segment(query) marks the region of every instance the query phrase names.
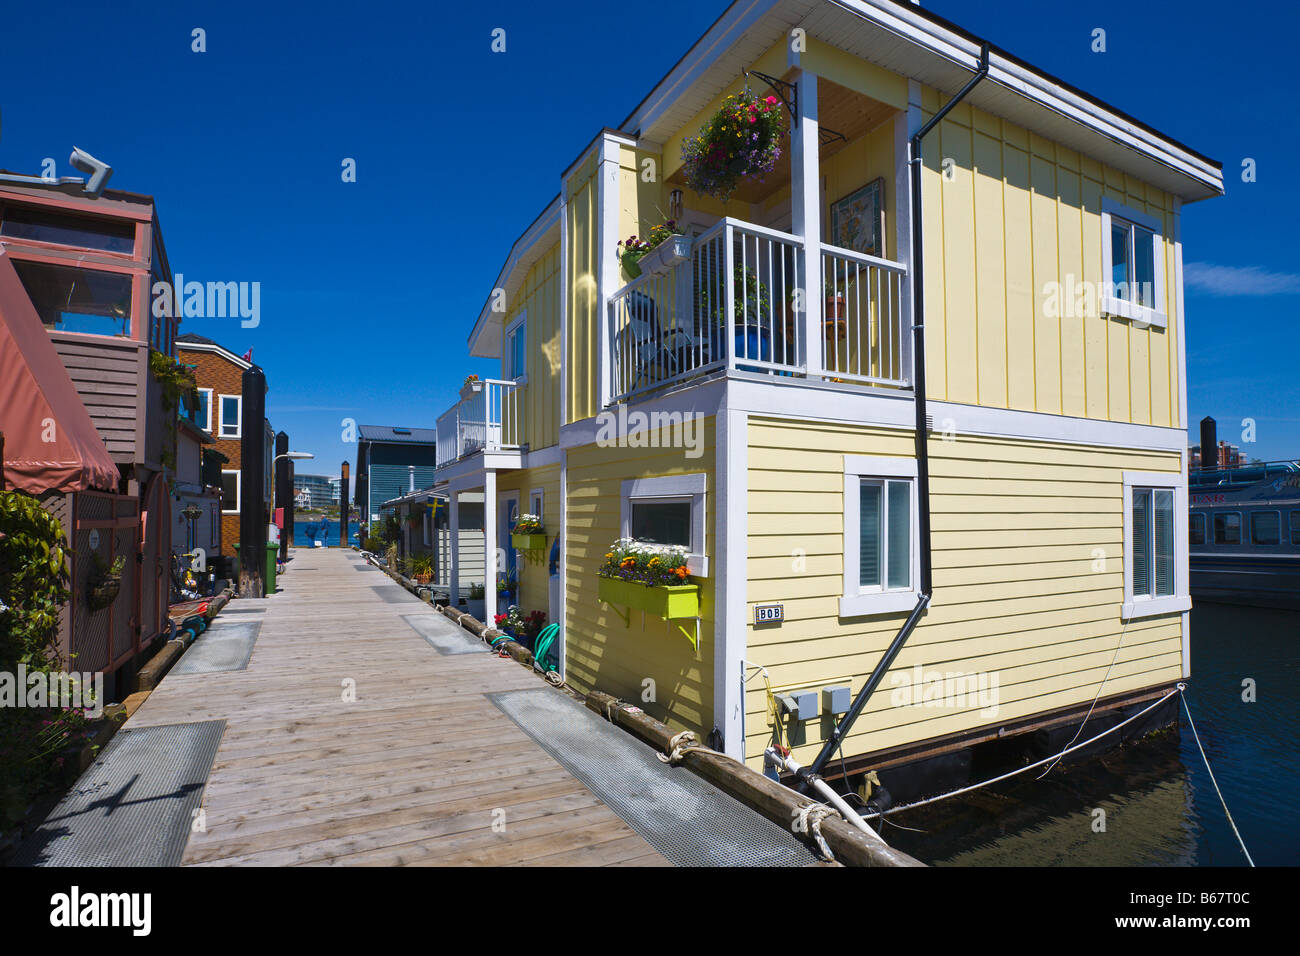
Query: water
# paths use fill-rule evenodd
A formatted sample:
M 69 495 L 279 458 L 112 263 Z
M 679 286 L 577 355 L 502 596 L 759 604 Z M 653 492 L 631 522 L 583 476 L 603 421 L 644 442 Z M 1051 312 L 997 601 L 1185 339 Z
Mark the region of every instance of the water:
M 317 519 L 313 520 L 294 520 L 294 547 L 312 547 L 312 539 L 323 541 L 324 546 L 338 546 L 340 531 L 338 520 Z M 351 544 L 359 544 L 359 529 L 356 521 L 349 524 L 349 540 Z
M 894 817 L 895 822 L 926 831 L 920 834 L 885 825 L 884 834 L 891 844 L 933 865 L 1012 866 L 1238 866 L 1246 863 L 1223 811 L 1184 715 L 1181 730 L 1139 742 L 1078 766 L 1058 767 L 1041 781 L 1032 770 L 1001 785 Z M 1200 604 L 1192 612 L 1192 677 L 1186 697 L 1194 722 L 1229 809 L 1257 866 L 1300 864 L 1300 765 L 1295 756 L 1300 721 L 1300 612 Z M 1243 679 L 1255 680 L 1256 702 L 1242 702 Z M 1093 832 L 1096 808 L 1105 810 L 1105 832 Z

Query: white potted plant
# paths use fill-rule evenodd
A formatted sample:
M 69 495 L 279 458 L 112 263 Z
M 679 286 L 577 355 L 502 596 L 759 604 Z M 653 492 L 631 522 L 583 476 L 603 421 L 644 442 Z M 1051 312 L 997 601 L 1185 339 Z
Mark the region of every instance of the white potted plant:
M 484 384 L 477 375 L 471 374 L 464 381 L 460 390 L 460 395 L 462 399 L 468 399 L 475 393 L 480 392 Z

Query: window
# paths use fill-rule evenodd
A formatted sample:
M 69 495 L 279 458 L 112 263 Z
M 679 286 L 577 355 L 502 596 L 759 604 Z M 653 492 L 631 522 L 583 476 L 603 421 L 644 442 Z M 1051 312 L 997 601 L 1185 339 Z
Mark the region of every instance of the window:
M 212 432 L 212 410 L 211 403 L 213 391 L 211 388 L 198 388 L 199 402 L 195 420 L 204 430 Z
M 1132 493 L 1132 552 L 1133 556 L 1132 587 L 1134 597 L 1166 597 L 1173 594 L 1173 573 L 1174 545 L 1172 533 L 1173 519 L 1173 493 L 1171 489 L 1135 488 Z
M 1152 325 L 1162 328 L 1167 326 L 1164 301 L 1164 279 L 1161 267 L 1162 238 L 1159 219 L 1104 198 L 1102 208 L 1103 255 L 1107 270 L 1102 298 L 1103 309 L 1107 314 L 1131 320 L 1138 328 Z
M 506 330 L 506 347 L 504 359 L 505 371 L 505 377 L 517 380 L 526 379 L 527 369 L 526 334 L 526 313 L 521 313 L 519 318 Z
M 529 512 L 545 522 L 544 515 L 544 493 L 543 489 L 537 488 L 530 491 L 530 505 Z
M 1192 513 L 1189 517 L 1189 526 L 1190 534 L 1189 543 L 1192 545 L 1201 545 L 1205 544 L 1205 536 L 1206 522 L 1204 513 Z
M 1257 545 L 1276 545 L 1281 543 L 1281 525 L 1279 512 L 1263 511 L 1250 513 L 1250 529 L 1251 543 Z
M 219 438 L 241 438 L 241 425 L 242 397 L 237 395 L 220 395 L 220 407 Z
M 122 222 L 86 217 L 78 217 L 49 212 L 45 210 L 10 205 L 4 209 L 3 220 L 0 224 L 0 235 L 18 239 L 85 248 L 100 251 L 132 255 L 134 248 L 135 227 L 133 222 Z
M 1214 544 L 1241 544 L 1241 518 L 1239 513 L 1235 512 L 1218 513 L 1214 517 Z
M 131 328 L 132 300 L 132 278 L 130 274 L 69 266 L 51 265 L 13 259 L 13 265 L 32 303 L 46 328 L 70 332 L 120 336 L 129 336 Z
M 1290 541 L 1292 545 L 1300 545 L 1300 511 L 1293 511 L 1289 513 Z
M 691 548 L 691 522 L 692 508 L 690 499 L 662 499 L 644 498 L 631 501 L 630 537 L 643 542 L 672 545 Z
M 686 547 L 688 553 L 688 567 L 693 575 L 708 576 L 708 561 L 704 552 L 706 480 L 704 473 L 676 476 L 629 480 L 622 482 L 621 535 L 641 541 Z
M 1190 610 L 1191 603 L 1187 588 L 1187 554 L 1186 531 L 1192 523 L 1185 524 L 1177 517 L 1187 512 L 1187 492 L 1181 475 L 1162 473 L 1126 473 L 1123 477 L 1123 498 L 1126 547 L 1124 565 L 1124 598 L 1122 614 L 1125 619 Z
M 240 507 L 241 472 L 237 470 L 221 471 L 222 489 L 222 514 L 239 514 Z
M 844 516 L 844 590 L 840 605 L 840 616 L 858 616 L 911 610 L 915 606 L 919 592 L 919 552 L 917 536 L 916 463 L 915 459 L 893 459 L 845 455 Z

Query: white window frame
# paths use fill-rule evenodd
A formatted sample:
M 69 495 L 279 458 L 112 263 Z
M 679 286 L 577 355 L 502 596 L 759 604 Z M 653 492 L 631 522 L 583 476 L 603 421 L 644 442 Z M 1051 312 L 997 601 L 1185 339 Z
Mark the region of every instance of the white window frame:
M 236 499 L 234 508 L 227 508 L 227 503 L 223 493 L 222 502 L 222 514 L 240 514 L 240 504 L 242 500 L 242 474 L 241 470 L 233 469 L 220 471 L 222 475 L 232 474 L 236 476 Z M 224 481 L 222 481 L 222 488 L 224 493 Z
M 709 564 L 705 548 L 707 477 L 704 473 L 624 480 L 621 487 L 620 527 L 622 537 L 631 537 L 631 507 L 634 500 L 650 503 L 689 500 L 691 507 L 691 541 L 688 557 L 688 570 L 694 575 L 707 578 Z
M 1103 253 L 1103 276 L 1101 302 L 1102 311 L 1108 315 L 1129 320 L 1137 328 L 1155 327 L 1165 329 L 1168 324 L 1166 300 L 1162 226 L 1159 219 L 1107 198 L 1103 197 L 1101 214 Z M 1152 231 L 1155 308 L 1142 306 L 1130 300 L 1116 297 L 1112 277 L 1112 226 L 1114 218 Z M 1130 288 L 1135 285 L 1133 273 L 1136 257 L 1130 256 Z
M 544 488 L 532 488 L 529 493 L 529 512 L 534 514 L 542 521 L 545 526 L 544 505 Z M 531 510 L 535 501 L 536 503 L 536 511 Z
M 504 378 L 512 380 L 521 385 L 527 384 L 527 362 L 528 358 L 527 323 L 527 310 L 523 309 L 514 320 L 507 324 L 504 332 L 503 341 L 504 348 L 503 361 Z M 512 338 L 517 331 L 522 335 L 522 354 L 525 367 L 521 370 L 514 368 L 512 342 Z
M 843 543 L 843 594 L 839 603 L 839 616 L 855 617 L 911 611 L 920 597 L 920 578 L 918 468 L 916 459 L 848 455 L 844 458 Z M 881 586 L 863 588 L 860 583 L 860 485 L 862 480 L 908 480 L 910 490 L 910 586 L 906 589 L 887 589 Z
M 1189 514 L 1187 485 L 1181 474 L 1158 472 L 1123 472 L 1123 546 L 1124 592 L 1121 617 L 1126 620 L 1183 612 L 1191 609 L 1188 573 L 1188 542 L 1189 524 L 1183 517 Z M 1133 492 L 1135 488 L 1173 490 L 1173 521 L 1174 595 L 1160 597 L 1134 596 L 1132 574 L 1133 567 L 1132 544 L 1134 530 L 1132 512 Z M 1156 560 L 1153 541 L 1152 561 Z
M 237 439 L 242 437 L 242 395 L 220 394 L 218 398 L 218 409 L 216 415 L 216 423 L 219 431 L 217 437 L 225 439 Z M 226 432 L 221 408 L 227 398 L 235 399 L 237 403 L 237 415 L 233 434 Z
M 203 429 L 211 434 L 212 431 L 213 407 L 214 389 L 210 388 L 197 388 L 198 393 L 206 393 L 207 397 L 207 419 Z

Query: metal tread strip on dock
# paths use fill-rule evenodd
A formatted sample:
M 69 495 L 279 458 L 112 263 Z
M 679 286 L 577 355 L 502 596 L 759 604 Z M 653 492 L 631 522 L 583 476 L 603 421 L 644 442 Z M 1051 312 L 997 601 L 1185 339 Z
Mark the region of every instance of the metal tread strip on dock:
M 96 761 L 20 848 L 11 866 L 177 866 L 181 861 L 226 724 L 224 720 L 123 729 L 112 739 Z
M 653 750 L 575 702 L 549 688 L 493 693 L 487 697 L 531 738 L 666 858 L 678 866 L 804 866 L 817 862 L 813 853 L 790 833 L 683 767 L 665 766 Z

